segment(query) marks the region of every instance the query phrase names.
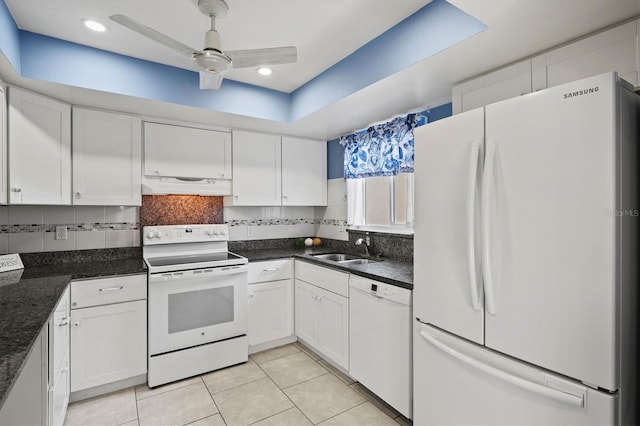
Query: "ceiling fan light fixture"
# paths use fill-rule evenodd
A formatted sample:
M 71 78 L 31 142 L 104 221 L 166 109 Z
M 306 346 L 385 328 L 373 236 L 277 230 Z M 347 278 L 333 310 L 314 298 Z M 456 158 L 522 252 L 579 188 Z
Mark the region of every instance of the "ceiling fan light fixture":
M 214 74 L 226 74 L 231 68 L 232 62 L 229 56 L 215 50 L 205 50 L 200 52 L 194 53 L 193 60 L 199 67 L 208 72 Z
M 85 27 L 96 32 L 104 32 L 106 31 L 106 27 L 102 24 L 96 21 L 87 19 L 85 19 L 82 21 Z
M 261 67 L 257 70 L 260 75 L 264 76 L 268 76 L 272 74 L 272 69 L 267 67 Z

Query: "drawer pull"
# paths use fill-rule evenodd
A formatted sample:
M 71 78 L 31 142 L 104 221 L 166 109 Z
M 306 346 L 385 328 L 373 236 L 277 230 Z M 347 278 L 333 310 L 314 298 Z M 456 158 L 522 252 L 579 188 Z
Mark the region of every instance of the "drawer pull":
M 59 327 L 63 327 L 64 326 L 69 325 L 70 322 L 68 318 L 64 318 L 58 325 Z
M 279 271 L 279 268 L 271 268 L 267 269 L 263 269 L 263 271 L 261 272 L 266 273 L 275 272 Z
M 106 292 L 114 292 L 123 290 L 123 286 L 115 286 L 113 287 L 101 288 L 97 291 L 105 293 Z

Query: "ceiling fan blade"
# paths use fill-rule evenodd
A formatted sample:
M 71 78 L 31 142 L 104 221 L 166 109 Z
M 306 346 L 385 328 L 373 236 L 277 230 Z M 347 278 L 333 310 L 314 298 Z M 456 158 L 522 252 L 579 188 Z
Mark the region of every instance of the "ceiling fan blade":
M 111 20 L 130 29 L 131 30 L 149 38 L 188 57 L 193 57 L 193 54 L 196 50 L 155 30 L 127 16 L 119 14 L 110 15 Z
M 263 65 L 274 65 L 279 64 L 292 63 L 297 61 L 297 48 L 292 46 L 284 47 L 257 49 L 245 50 L 225 51 L 224 53 L 232 59 L 232 64 L 233 68 L 240 68 L 253 67 Z
M 199 72 L 200 76 L 200 89 L 211 89 L 216 90 L 220 88 L 223 78 L 223 74 L 214 74 L 207 72 Z

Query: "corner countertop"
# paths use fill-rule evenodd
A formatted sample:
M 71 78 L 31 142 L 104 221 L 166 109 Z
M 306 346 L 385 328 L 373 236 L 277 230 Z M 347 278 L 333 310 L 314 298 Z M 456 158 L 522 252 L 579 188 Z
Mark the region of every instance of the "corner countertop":
M 309 248 L 297 247 L 291 248 L 266 249 L 246 250 L 234 250 L 235 253 L 249 259 L 249 261 L 261 261 L 292 257 L 361 276 L 394 285 L 412 290 L 413 288 L 413 264 L 410 262 L 387 258 L 380 258 L 382 260 L 359 265 L 349 264 L 341 264 L 331 261 L 315 258 L 313 254 L 319 254 L 336 252 L 336 250 L 326 247 Z
M 22 275 L 15 284 L 3 284 L 0 278 L 0 408 L 2 407 L 25 362 L 32 350 L 37 337 L 46 325 L 66 288 L 72 279 L 95 278 L 108 276 L 146 273 L 146 268 L 141 258 L 104 261 L 65 263 L 27 267 L 22 271 Z

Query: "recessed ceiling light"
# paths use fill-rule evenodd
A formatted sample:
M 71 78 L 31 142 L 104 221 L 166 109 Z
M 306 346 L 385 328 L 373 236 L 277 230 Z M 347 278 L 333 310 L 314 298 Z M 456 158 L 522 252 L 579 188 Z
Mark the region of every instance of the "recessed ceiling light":
M 96 21 L 85 19 L 87 20 L 83 20 L 83 24 L 88 28 L 94 31 L 98 32 L 102 32 L 106 31 L 106 27 L 102 24 Z
M 258 69 L 258 73 L 264 76 L 267 76 L 272 74 L 272 70 L 270 68 L 264 67 L 262 67 Z

